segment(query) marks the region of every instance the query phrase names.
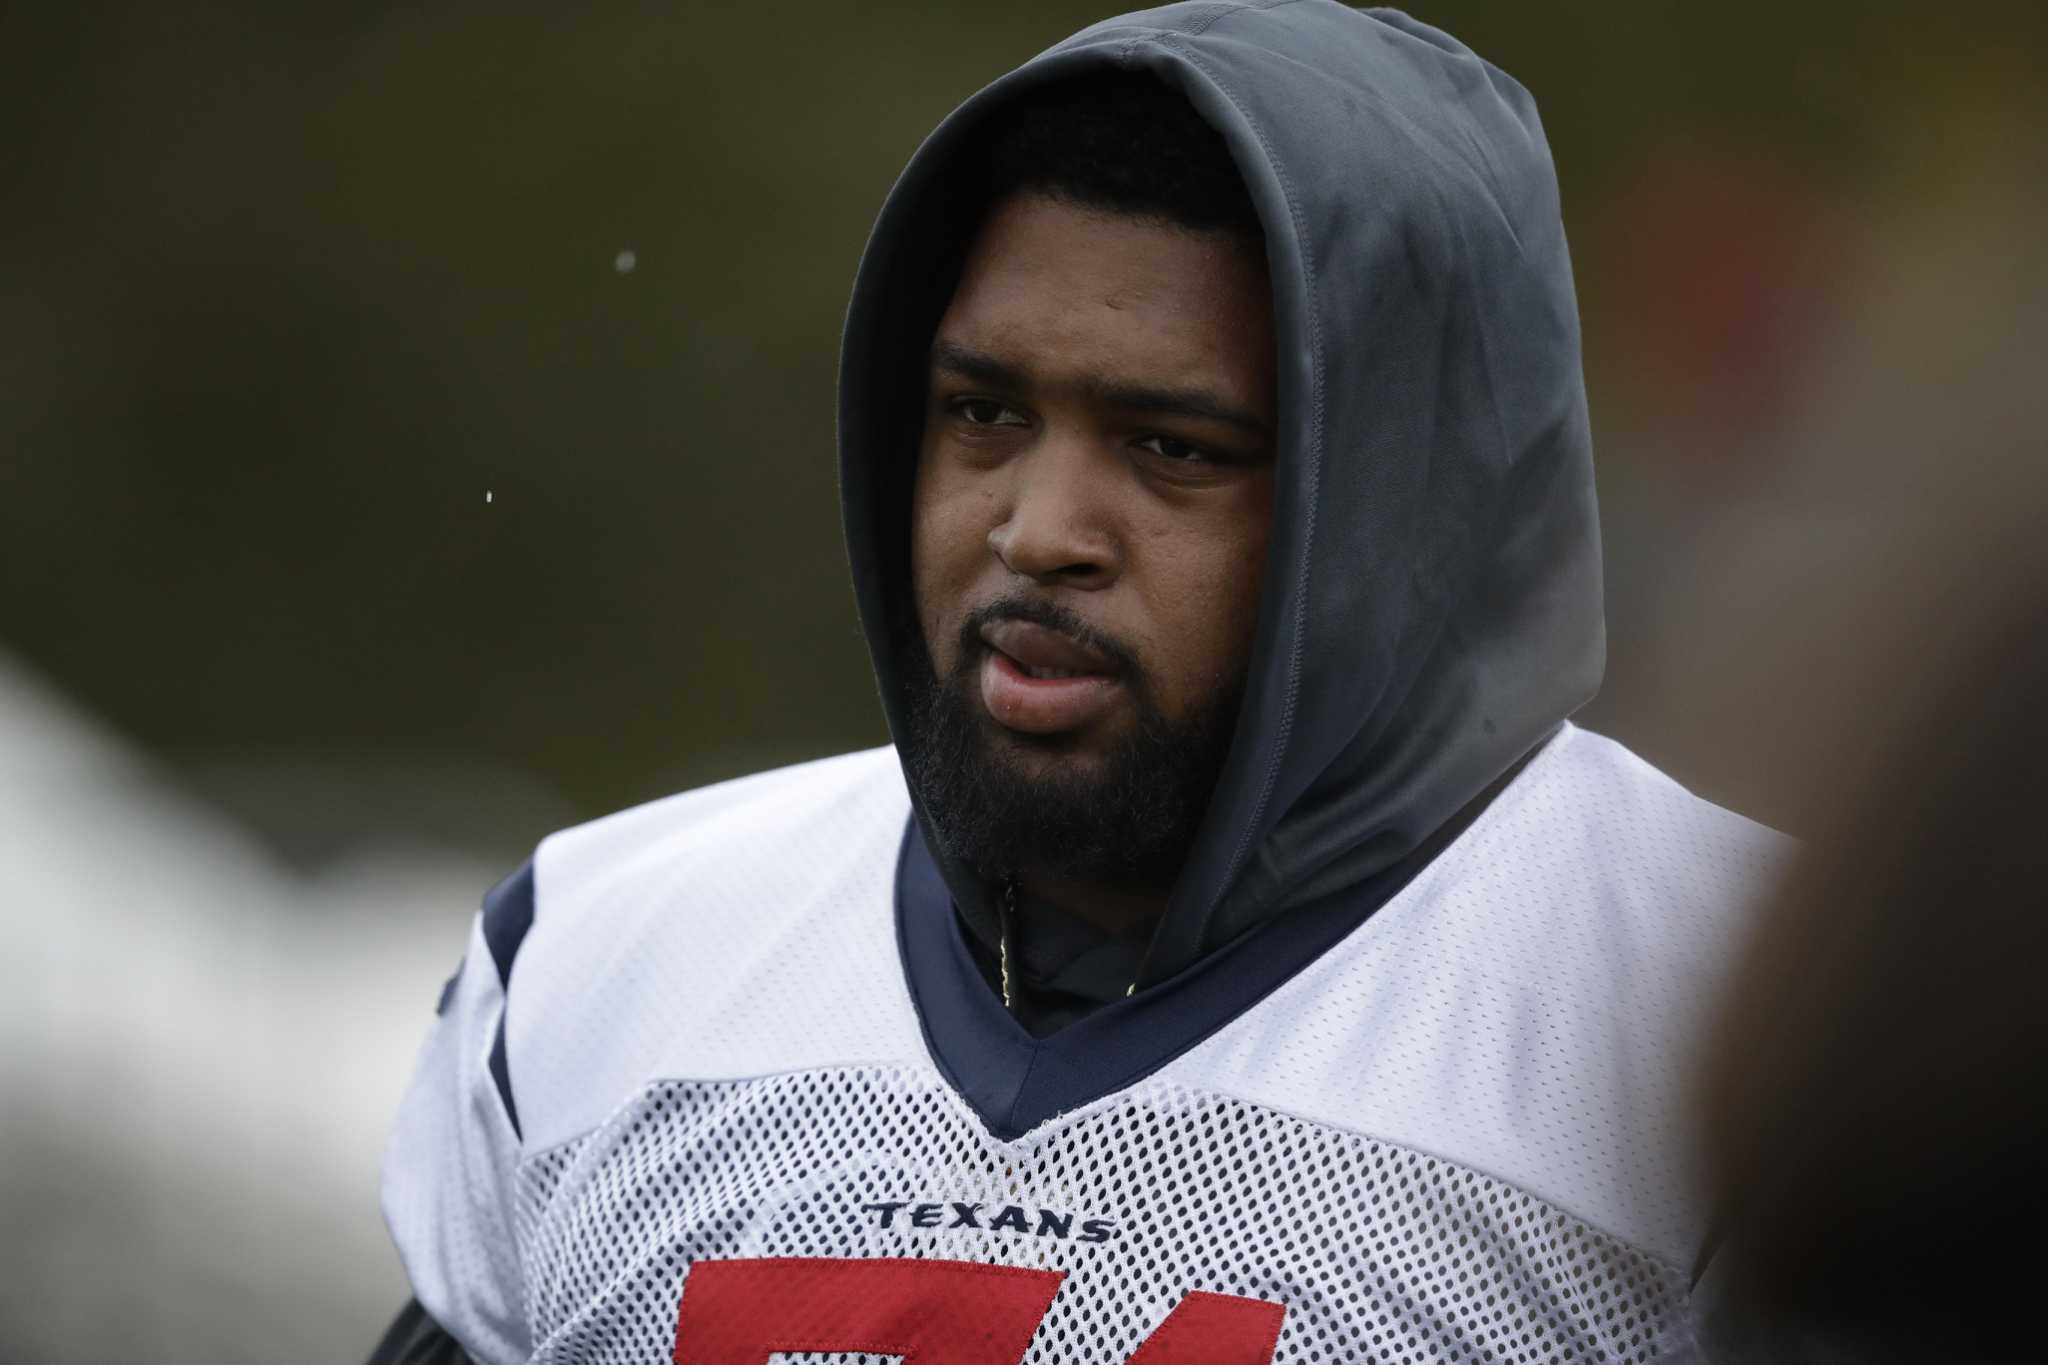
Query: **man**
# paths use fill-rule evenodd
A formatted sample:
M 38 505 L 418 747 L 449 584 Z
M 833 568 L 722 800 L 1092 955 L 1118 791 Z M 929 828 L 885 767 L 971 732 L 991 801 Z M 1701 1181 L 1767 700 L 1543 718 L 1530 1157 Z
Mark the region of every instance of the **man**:
M 557 835 L 490 897 L 399 1118 L 384 1204 L 418 1298 L 383 1358 L 461 1347 L 478 1360 L 757 1362 L 786 1354 L 863 1353 L 929 1363 L 1683 1359 L 1695 1351 L 1686 1290 L 1704 1228 L 1685 1194 L 1675 1123 L 1690 1016 L 1774 836 L 1692 798 L 1621 750 L 1564 723 L 1596 687 L 1603 653 L 1597 535 L 1574 303 L 1551 166 L 1528 94 L 1446 35 L 1393 12 L 1292 3 L 1177 5 L 1093 26 L 973 97 L 921 148 L 884 206 L 855 284 L 842 361 L 841 479 L 855 587 L 896 747 L 685 794 Z

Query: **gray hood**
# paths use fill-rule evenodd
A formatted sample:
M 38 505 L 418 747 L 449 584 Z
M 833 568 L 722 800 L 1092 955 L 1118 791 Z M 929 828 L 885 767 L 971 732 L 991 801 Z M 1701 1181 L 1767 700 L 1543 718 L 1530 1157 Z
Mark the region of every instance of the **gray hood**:
M 891 731 L 901 738 L 909 716 L 899 659 L 922 644 L 910 607 L 908 517 L 927 349 L 978 205 L 958 202 L 944 168 L 965 131 L 1003 102 L 1042 82 L 1108 67 L 1150 72 L 1181 92 L 1224 137 L 1263 222 L 1275 309 L 1280 420 L 1273 530 L 1246 699 L 1223 773 L 1153 944 L 1144 983 L 1162 980 L 1274 915 L 1362 882 L 1404 858 L 1595 693 L 1604 661 L 1600 558 L 1577 312 L 1553 169 L 1533 100 L 1519 84 L 1447 35 L 1392 10 L 1353 10 L 1327 0 L 1177 4 L 1097 23 L 996 81 L 959 107 L 920 148 L 885 201 L 855 281 L 842 352 L 839 444 L 843 512 L 857 598 Z M 984 912 L 987 890 L 935 844 L 938 866 L 964 911 Z

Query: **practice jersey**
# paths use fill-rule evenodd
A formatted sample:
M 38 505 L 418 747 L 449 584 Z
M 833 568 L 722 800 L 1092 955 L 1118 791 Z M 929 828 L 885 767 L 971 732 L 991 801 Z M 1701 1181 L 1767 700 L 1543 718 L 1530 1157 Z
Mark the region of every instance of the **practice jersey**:
M 1751 902 L 1783 851 L 1781 836 L 1693 797 L 1617 745 L 1567 725 L 1455 840 L 1374 913 L 1277 977 L 1250 948 L 1191 986 L 1210 1013 L 1148 1013 L 1143 994 L 1062 1051 L 1014 1028 L 977 977 L 971 1001 L 918 975 L 933 952 L 965 962 L 957 916 L 916 916 L 915 826 L 895 753 L 886 749 L 817 762 L 670 798 L 553 836 L 487 902 L 403 1104 L 384 1172 L 384 1208 L 418 1299 L 481 1362 L 913 1361 L 925 1365 L 1308 1365 L 1313 1362 L 1650 1362 L 1696 1358 L 1686 1291 L 1706 1230 L 1686 1176 L 1685 1093 L 1696 1039 Z M 1153 1022 L 1182 1035 L 1146 1041 Z

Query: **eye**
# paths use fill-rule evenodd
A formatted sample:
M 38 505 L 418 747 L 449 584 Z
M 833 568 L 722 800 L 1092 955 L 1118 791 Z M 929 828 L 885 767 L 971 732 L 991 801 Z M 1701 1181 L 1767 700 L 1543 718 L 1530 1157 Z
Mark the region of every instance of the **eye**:
M 1027 420 L 1022 414 L 994 399 L 975 397 L 956 399 L 950 406 L 953 412 L 969 425 L 981 427 L 1016 426 L 1027 424 Z
M 1207 451 L 1189 442 L 1166 435 L 1153 435 L 1138 441 L 1138 446 L 1177 463 L 1191 463 L 1208 461 L 1212 458 Z

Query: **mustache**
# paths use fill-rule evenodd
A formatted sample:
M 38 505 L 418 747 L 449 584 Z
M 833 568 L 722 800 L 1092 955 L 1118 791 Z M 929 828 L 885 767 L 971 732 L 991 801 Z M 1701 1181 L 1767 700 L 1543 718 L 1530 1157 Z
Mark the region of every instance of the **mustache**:
M 960 630 L 958 659 L 964 664 L 985 647 L 980 634 L 984 626 L 1004 620 L 1030 623 L 1061 634 L 1112 662 L 1117 676 L 1140 681 L 1145 674 L 1135 649 L 1113 635 L 1100 631 L 1071 609 L 1041 597 L 1013 592 L 976 608 L 965 617 Z

